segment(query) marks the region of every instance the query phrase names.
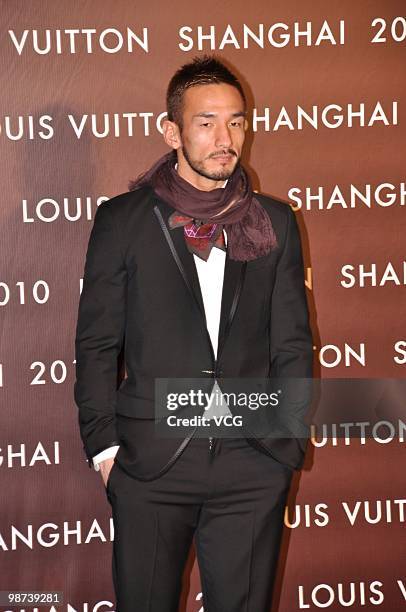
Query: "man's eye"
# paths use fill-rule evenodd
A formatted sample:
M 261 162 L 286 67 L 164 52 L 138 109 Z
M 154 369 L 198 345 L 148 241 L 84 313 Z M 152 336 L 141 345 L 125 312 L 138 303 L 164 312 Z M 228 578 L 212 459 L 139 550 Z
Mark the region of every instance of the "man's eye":
M 200 125 L 206 127 L 211 125 L 211 124 L 207 122 L 208 123 L 203 123 Z
M 242 125 L 242 123 L 238 121 L 237 122 L 233 122 L 232 121 L 231 126 L 236 127 L 241 127 Z

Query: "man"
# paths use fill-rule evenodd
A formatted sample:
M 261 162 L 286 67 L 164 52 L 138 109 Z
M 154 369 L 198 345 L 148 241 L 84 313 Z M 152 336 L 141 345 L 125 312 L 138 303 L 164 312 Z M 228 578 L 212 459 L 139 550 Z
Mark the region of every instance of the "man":
M 100 470 L 112 508 L 115 528 L 113 576 L 119 612 L 175 612 L 178 608 L 182 574 L 193 538 L 199 563 L 205 612 L 268 612 L 270 605 L 286 500 L 293 471 L 301 467 L 304 449 L 293 436 L 280 439 L 250 435 L 229 438 L 197 437 L 195 427 L 179 439 L 156 435 L 154 404 L 155 379 L 201 378 L 212 387 L 214 380 L 312 376 L 312 345 L 305 294 L 300 240 L 294 215 L 290 207 L 260 194 L 254 194 L 240 161 L 248 123 L 245 95 L 237 78 L 216 58 L 204 56 L 177 70 L 167 90 L 168 119 L 163 123 L 164 141 L 172 149 L 132 186 L 132 190 L 98 206 L 89 242 L 79 312 L 76 339 L 77 380 L 74 388 L 81 433 L 89 464 Z M 127 376 L 117 391 L 117 358 L 123 346 Z

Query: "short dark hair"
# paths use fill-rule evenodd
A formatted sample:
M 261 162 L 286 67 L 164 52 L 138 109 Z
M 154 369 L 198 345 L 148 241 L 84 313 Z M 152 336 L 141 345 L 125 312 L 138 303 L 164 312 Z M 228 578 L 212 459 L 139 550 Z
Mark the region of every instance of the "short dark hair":
M 168 120 L 175 122 L 182 130 L 183 95 L 188 88 L 198 85 L 225 83 L 235 87 L 241 95 L 245 106 L 246 106 L 246 98 L 241 84 L 235 75 L 220 61 L 215 56 L 205 55 L 196 57 L 189 63 L 185 64 L 178 69 L 171 79 L 168 86 L 166 97 Z

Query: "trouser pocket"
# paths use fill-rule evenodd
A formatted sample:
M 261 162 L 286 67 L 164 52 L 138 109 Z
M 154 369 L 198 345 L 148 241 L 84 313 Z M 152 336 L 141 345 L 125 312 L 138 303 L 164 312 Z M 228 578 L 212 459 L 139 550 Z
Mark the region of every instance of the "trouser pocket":
M 114 473 L 117 469 L 117 464 L 118 463 L 114 462 L 112 467 L 109 473 L 108 479 L 106 485 L 106 491 L 108 498 L 111 490 L 111 487 L 112 479 L 114 475 Z

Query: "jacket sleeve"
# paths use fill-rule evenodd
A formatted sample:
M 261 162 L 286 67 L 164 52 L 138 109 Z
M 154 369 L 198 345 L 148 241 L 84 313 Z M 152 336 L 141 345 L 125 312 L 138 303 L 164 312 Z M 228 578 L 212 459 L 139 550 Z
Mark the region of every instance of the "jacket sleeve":
M 102 203 L 97 209 L 88 245 L 84 271 L 83 284 L 79 305 L 75 342 L 76 372 L 76 381 L 74 387 L 74 398 L 79 410 L 79 428 L 90 468 L 92 464 L 92 457 L 107 448 L 119 444 L 115 423 L 115 415 L 118 363 L 118 356 L 123 345 L 125 329 L 127 273 L 121 250 L 120 239 L 115 227 L 110 201 Z
M 273 414 L 274 419 L 273 428 L 275 437 L 289 438 L 298 444 L 300 451 L 293 452 L 297 470 L 302 465 L 309 436 L 308 414 L 312 399 L 313 346 L 304 281 L 304 273 L 300 239 L 295 215 L 289 205 L 287 226 L 285 242 L 277 268 L 275 283 L 272 295 L 270 341 L 272 383 L 278 391 L 279 403 Z
M 271 376 L 276 377 L 312 377 L 313 347 L 312 337 L 309 322 L 309 316 L 304 283 L 304 272 L 300 238 L 295 215 L 289 205 L 286 235 L 280 259 L 277 266 L 275 283 L 272 295 L 271 312 L 270 346 L 271 358 Z

